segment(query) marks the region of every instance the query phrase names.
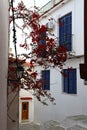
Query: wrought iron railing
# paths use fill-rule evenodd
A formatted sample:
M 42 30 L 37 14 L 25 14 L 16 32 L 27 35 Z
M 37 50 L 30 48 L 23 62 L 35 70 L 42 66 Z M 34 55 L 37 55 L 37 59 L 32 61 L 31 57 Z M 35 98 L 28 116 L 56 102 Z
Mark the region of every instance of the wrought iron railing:
M 50 1 L 41 8 L 40 8 L 39 12 L 41 13 L 39 14 L 43 14 L 53 7 L 55 5 L 61 1 L 62 0 L 52 0 Z
M 39 12 L 41 13 L 39 14 L 42 14 L 49 10 L 53 5 L 52 6 L 52 1 L 50 1 L 46 4 L 41 8 L 40 8 Z
M 56 4 L 60 2 L 60 0 L 53 0 L 54 2 L 54 4 Z

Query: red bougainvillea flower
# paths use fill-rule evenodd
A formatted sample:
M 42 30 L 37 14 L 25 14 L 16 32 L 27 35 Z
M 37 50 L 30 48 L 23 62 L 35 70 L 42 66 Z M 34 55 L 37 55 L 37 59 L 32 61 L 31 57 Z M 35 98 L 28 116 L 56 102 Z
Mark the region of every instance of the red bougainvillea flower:
M 41 33 L 46 32 L 47 28 L 45 25 L 41 25 L 40 30 L 39 28 L 39 33 Z
M 32 77 L 36 78 L 37 76 L 37 72 L 32 72 L 31 75 Z
M 51 67 L 55 67 L 57 66 L 61 71 L 63 67 L 62 64 L 66 61 L 67 57 L 67 50 L 62 46 L 57 46 L 55 39 L 56 38 L 53 38 L 54 35 L 52 34 L 52 38 L 47 35 L 47 28 L 45 25 L 41 25 L 39 22 L 40 15 L 39 14 L 37 10 L 36 12 L 36 8 L 34 11 L 27 9 L 27 8 L 24 4 L 22 0 L 18 5 L 18 6 L 12 9 L 12 7 L 9 8 L 9 12 L 14 10 L 14 18 L 17 19 L 21 19 L 23 23 L 22 25 L 23 26 L 18 28 L 22 29 L 22 33 L 27 27 L 27 29 L 31 28 L 31 32 L 28 32 L 27 36 L 31 37 L 31 42 L 33 43 L 30 43 L 32 50 L 29 54 L 21 54 L 26 60 L 28 59 L 30 63 L 24 71 L 24 73 L 19 86 L 18 82 L 16 82 L 13 83 L 14 89 L 20 86 L 20 88 L 27 89 L 25 90 L 30 90 L 30 89 L 34 90 L 34 95 L 38 100 L 39 101 L 45 105 L 47 105 L 46 101 L 41 99 L 43 99 L 42 97 L 46 98 L 47 99 L 53 103 L 55 100 L 48 91 L 43 90 L 43 83 L 41 77 L 38 79 L 37 80 L 38 75 L 38 71 L 36 71 L 35 72 L 34 67 L 36 70 L 35 65 L 43 66 L 42 67 L 46 69 L 51 66 Z M 27 43 L 24 39 L 24 43 L 20 44 L 20 47 L 22 47 L 26 49 L 28 48 Z M 16 70 L 15 72 L 13 67 L 9 66 L 10 75 L 8 77 L 10 76 L 11 78 L 12 73 L 10 72 L 14 72 L 16 76 Z M 11 12 L 10 17 L 10 23 L 13 21 L 13 17 Z M 59 26 L 62 26 L 63 24 L 60 20 L 59 22 Z M 61 74 L 65 76 L 66 76 L 65 73 L 64 74 L 62 70 L 61 73 Z M 12 60 L 12 64 L 14 65 L 15 64 Z M 48 84 L 48 82 L 46 79 L 46 84 Z M 26 40 L 26 37 L 24 33 L 25 38 Z
M 25 7 L 23 1 L 21 1 L 18 5 L 18 10 L 22 11 Z
M 32 15 L 32 19 L 37 20 L 39 20 L 40 16 L 38 12 L 33 12 Z

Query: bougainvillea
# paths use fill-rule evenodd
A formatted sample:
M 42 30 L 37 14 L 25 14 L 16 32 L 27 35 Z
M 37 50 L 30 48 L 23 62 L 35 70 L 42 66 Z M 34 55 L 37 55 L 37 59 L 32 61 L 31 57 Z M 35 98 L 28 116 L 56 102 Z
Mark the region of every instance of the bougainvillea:
M 50 67 L 59 67 L 60 69 L 61 74 L 62 72 L 62 67 L 67 58 L 67 50 L 62 46 L 58 46 L 58 44 L 56 42 L 55 38 L 52 38 L 47 35 L 47 30 L 48 30 L 46 25 L 41 25 L 40 22 L 40 16 L 37 10 L 35 8 L 34 11 L 27 9 L 22 0 L 18 5 L 12 9 L 12 5 L 10 3 L 9 13 L 10 11 L 10 20 L 9 18 L 10 24 L 13 22 L 13 17 L 11 12 L 14 11 L 14 19 L 16 20 L 21 19 L 23 24 L 22 23 L 21 27 L 16 23 L 15 25 L 21 29 L 22 31 L 26 28 L 31 28 L 31 29 L 30 33 L 26 33 L 27 37 L 31 38 L 31 43 L 27 43 L 26 40 L 26 36 L 25 38 L 25 42 L 20 44 L 20 48 L 21 47 L 28 49 L 30 45 L 32 48 L 31 52 L 30 52 L 27 54 L 21 54 L 15 58 L 17 60 L 19 59 L 19 61 L 17 61 L 19 64 L 23 65 L 26 60 L 29 59 L 30 65 L 26 68 L 25 68 L 23 76 L 20 80 L 20 82 L 17 81 L 17 84 L 16 81 L 12 82 L 14 87 L 13 91 L 14 90 L 18 87 L 28 90 L 32 90 L 33 88 L 34 92 L 33 95 L 36 96 L 37 99 L 44 104 L 47 105 L 47 103 L 45 100 L 46 98 L 53 102 L 55 101 L 55 98 L 51 96 L 50 92 L 43 90 L 43 85 L 41 77 L 38 78 L 38 71 L 35 69 L 36 65 L 41 66 L 45 69 L 49 68 Z M 15 69 L 13 64 L 15 64 L 15 60 L 12 59 L 14 59 L 13 57 L 9 57 L 9 71 L 8 78 L 14 78 L 15 74 L 13 76 Z M 20 58 L 20 57 L 24 58 L 20 60 Z

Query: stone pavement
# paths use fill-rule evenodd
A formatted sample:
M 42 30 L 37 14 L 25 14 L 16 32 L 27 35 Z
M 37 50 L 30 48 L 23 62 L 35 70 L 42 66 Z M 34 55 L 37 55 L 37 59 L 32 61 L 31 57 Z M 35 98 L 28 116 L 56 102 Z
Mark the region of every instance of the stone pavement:
M 31 123 L 24 123 L 19 125 L 19 130 L 41 130 L 41 128 L 39 124 Z
M 25 123 L 27 124 L 23 123 L 25 124 L 20 124 L 20 129 L 18 130 L 87 130 L 87 116 L 85 115 L 75 115 L 77 116 L 72 116 L 68 117 L 62 121 L 60 122 L 55 121 L 51 120 L 44 123 L 42 127 L 40 124 L 36 123 Z

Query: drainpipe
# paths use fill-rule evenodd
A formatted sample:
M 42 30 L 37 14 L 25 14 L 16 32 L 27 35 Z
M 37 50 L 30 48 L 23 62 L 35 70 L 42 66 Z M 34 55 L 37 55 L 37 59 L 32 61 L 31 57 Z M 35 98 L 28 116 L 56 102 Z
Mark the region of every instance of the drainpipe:
M 82 64 L 80 64 L 80 77 L 85 80 L 87 81 L 87 0 L 84 0 L 84 63 Z

